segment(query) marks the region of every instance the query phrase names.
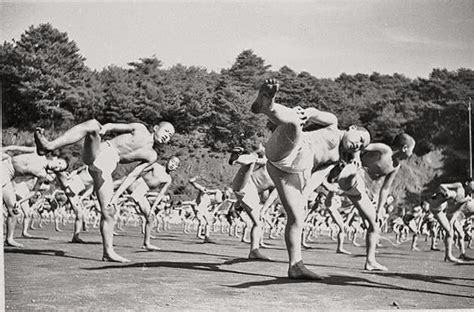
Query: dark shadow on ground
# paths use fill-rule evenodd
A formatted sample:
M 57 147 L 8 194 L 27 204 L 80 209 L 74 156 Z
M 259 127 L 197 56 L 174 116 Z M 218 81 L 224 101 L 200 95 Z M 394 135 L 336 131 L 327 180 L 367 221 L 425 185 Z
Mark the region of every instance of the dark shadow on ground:
M 371 281 L 367 279 L 354 276 L 334 275 L 328 275 L 322 280 L 314 281 L 294 280 L 287 278 L 278 278 L 262 281 L 247 282 L 235 285 L 222 285 L 233 288 L 248 288 L 252 287 L 274 285 L 296 283 L 314 283 L 332 285 L 362 287 L 375 288 L 380 289 L 399 290 L 446 296 L 464 298 L 474 298 L 473 296 L 445 293 L 423 289 L 404 287 L 395 285 Z
M 262 260 L 258 260 L 246 258 L 233 258 L 235 259 L 228 260 L 223 262 L 222 265 L 229 265 L 241 263 L 257 262 L 260 263 L 264 262 L 271 263 L 287 263 L 286 261 L 272 260 L 265 260 L 267 261 Z
M 169 250 L 161 249 L 155 252 L 177 253 L 180 254 L 187 254 L 202 255 L 219 257 L 230 258 L 231 256 L 220 254 L 205 253 L 205 252 L 194 251 L 174 250 Z M 139 249 L 141 250 L 137 250 L 135 253 L 148 253 L 151 252 L 144 249 Z
M 5 247 L 4 252 L 5 253 L 19 254 L 32 255 L 40 255 L 58 257 L 64 257 L 83 260 L 96 261 L 101 261 L 98 259 L 94 259 L 82 257 L 80 257 L 68 255 L 62 250 L 42 249 L 31 249 L 15 248 L 11 248 Z
M 473 281 L 474 279 L 470 278 L 462 278 L 442 276 L 425 275 L 414 273 L 404 273 L 396 272 L 398 273 L 390 272 L 365 272 L 368 273 L 377 274 L 379 275 L 402 279 L 407 279 L 417 281 L 421 281 L 441 284 L 457 286 L 474 287 L 474 285 L 472 286 L 462 284 L 450 283 L 449 281 L 456 279 Z
M 115 269 L 138 268 L 171 268 L 203 271 L 225 273 L 244 275 L 252 276 L 276 278 L 275 276 L 264 274 L 260 274 L 248 272 L 244 272 L 226 269 L 223 269 L 219 267 L 222 263 L 193 262 L 159 261 L 157 262 L 144 262 L 128 264 L 121 264 L 102 266 L 103 267 L 81 268 L 85 270 L 92 271 Z
M 306 247 L 302 247 L 303 250 L 309 250 L 307 251 L 316 250 L 333 250 L 336 248 L 329 248 L 317 247 L 310 246 Z
M 79 242 L 81 243 L 69 241 L 68 243 L 70 244 L 77 245 L 100 245 L 103 243 L 99 241 L 85 241 Z

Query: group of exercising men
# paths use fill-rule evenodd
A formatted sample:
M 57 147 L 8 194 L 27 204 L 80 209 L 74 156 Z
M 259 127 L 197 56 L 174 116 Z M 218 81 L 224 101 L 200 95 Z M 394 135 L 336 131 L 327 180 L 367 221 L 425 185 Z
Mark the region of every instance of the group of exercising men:
M 303 231 L 309 198 L 316 190 L 325 189 L 324 203 L 339 230 L 337 252 L 349 253 L 343 249 L 344 225 L 340 212 L 341 197 L 348 199 L 363 220 L 366 228 L 366 257 L 364 269 L 370 271 L 387 271 L 386 267 L 376 261 L 376 250 L 379 239 L 380 224 L 393 182 L 403 162 L 413 154 L 415 140 L 405 132 L 397 135 L 391 147 L 382 143 L 371 143 L 370 133 L 364 128 L 354 125 L 345 130 L 340 129 L 336 115 L 313 108 L 287 107 L 275 101 L 280 83 L 270 78 L 263 83 L 251 108 L 252 113 L 265 115 L 276 127 L 265 145 L 255 152 L 237 148 L 232 151 L 228 164 L 239 166 L 231 185 L 236 198 L 235 206 L 245 211 L 251 221 L 249 260 L 272 261 L 259 250 L 262 243 L 263 215 L 277 199 L 283 207 L 286 217 L 284 236 L 289 258 L 288 278 L 318 280 L 323 278 L 305 267 L 302 257 Z M 103 246 L 103 260 L 125 263 L 131 261 L 116 253 L 113 244 L 114 228 L 124 194 L 136 204 L 144 218 L 144 248 L 151 251 L 160 249 L 150 243 L 151 231 L 156 209 L 163 199 L 172 181 L 170 173 L 178 167 L 179 159 L 173 156 L 164 167 L 157 163 L 158 155 L 153 147 L 168 143 L 175 132 L 173 124 L 162 121 L 150 131 L 142 123 L 118 124 L 101 124 L 95 120 L 90 120 L 73 127 L 54 140 L 47 140 L 41 128 L 36 129 L 34 136 L 36 147 L 6 146 L 2 152 L 2 182 L 3 200 L 7 209 L 6 246 L 22 247 L 12 236 L 20 204 L 28 199 L 27 195 L 18 198 L 14 188 L 13 178 L 23 175 L 33 177 L 35 186 L 28 188 L 33 195 L 42 181 L 56 180 L 76 215 L 72 242 L 82 243 L 79 235 L 84 225 L 82 199 L 94 192 L 100 212 L 100 229 Z M 474 212 L 474 204 L 470 196 L 474 188 L 474 181 L 463 183 L 442 184 L 430 200 L 430 209 L 445 231 L 445 260 L 460 262 L 452 253 L 454 221 L 461 212 L 469 218 Z M 210 216 L 208 207 L 217 199 L 226 197 L 222 192 L 208 189 L 198 183 L 196 177 L 188 181 L 199 192 L 196 200 L 190 203 L 199 222 L 198 233 L 205 242 L 213 242 L 209 237 Z M 51 152 L 83 140 L 82 160 L 86 166 L 69 173 L 65 171 L 69 165 L 64 159 L 48 156 Z M 114 182 L 112 176 L 118 164 L 137 162 L 136 166 L 126 177 Z M 158 188 L 159 192 L 150 197 L 150 190 Z M 13 156 L 9 153 L 20 153 Z

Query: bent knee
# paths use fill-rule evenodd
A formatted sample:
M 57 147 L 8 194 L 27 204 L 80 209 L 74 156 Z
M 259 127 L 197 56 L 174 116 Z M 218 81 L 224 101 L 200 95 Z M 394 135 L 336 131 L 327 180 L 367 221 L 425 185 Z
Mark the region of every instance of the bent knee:
M 109 206 L 104 209 L 103 209 L 102 213 L 102 217 L 107 220 L 114 219 L 116 215 L 116 210 L 113 206 Z

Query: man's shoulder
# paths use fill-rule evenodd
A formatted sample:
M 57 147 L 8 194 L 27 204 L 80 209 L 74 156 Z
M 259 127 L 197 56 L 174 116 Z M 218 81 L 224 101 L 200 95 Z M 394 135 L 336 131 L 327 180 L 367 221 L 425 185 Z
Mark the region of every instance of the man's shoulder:
M 152 164 L 152 168 L 155 170 L 160 171 L 164 171 L 166 170 L 165 166 L 162 165 L 156 162 Z
M 148 129 L 145 124 L 139 123 L 130 123 L 129 125 L 135 129 L 135 131 L 147 131 L 145 132 L 149 133 Z

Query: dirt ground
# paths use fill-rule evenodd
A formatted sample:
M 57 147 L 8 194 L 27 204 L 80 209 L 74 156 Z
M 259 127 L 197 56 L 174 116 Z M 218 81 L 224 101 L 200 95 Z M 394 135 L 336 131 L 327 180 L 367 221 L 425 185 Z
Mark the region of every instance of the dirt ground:
M 443 262 L 443 252 L 429 251 L 424 239 L 420 241 L 421 252 L 409 252 L 409 243 L 394 247 L 387 243 L 379 249 L 378 260 L 389 268 L 389 272 L 379 273 L 369 273 L 362 270 L 364 262 L 364 248 L 346 245 L 352 256 L 335 254 L 335 243 L 325 236 L 311 243 L 312 249 L 303 251 L 304 259 L 309 268 L 326 277 L 322 282 L 293 281 L 286 278 L 287 256 L 282 239 L 266 241 L 273 247 L 262 251 L 273 258 L 275 262 L 251 262 L 246 259 L 249 246 L 235 238 L 222 234 L 212 233 L 217 244 L 204 244 L 192 235 L 184 235 L 178 229 L 158 234 L 153 243 L 163 249 L 156 252 L 148 252 L 140 249 L 142 238 L 138 228 L 130 227 L 115 237 L 115 245 L 118 253 L 132 260 L 129 264 L 102 263 L 102 247 L 98 229 L 92 229 L 81 235 L 89 244 L 72 244 L 68 242 L 72 236 L 72 227 L 67 225 L 61 233 L 54 232 L 51 225 L 30 233 L 47 239 L 17 239 L 25 245 L 23 249 L 4 247 L 6 311 L 104 310 L 119 311 L 133 310 L 150 311 L 162 310 L 225 311 L 250 310 L 255 311 L 284 310 L 399 309 L 474 308 L 474 261 L 461 266 Z M 469 255 L 474 256 L 474 250 L 468 250 Z

